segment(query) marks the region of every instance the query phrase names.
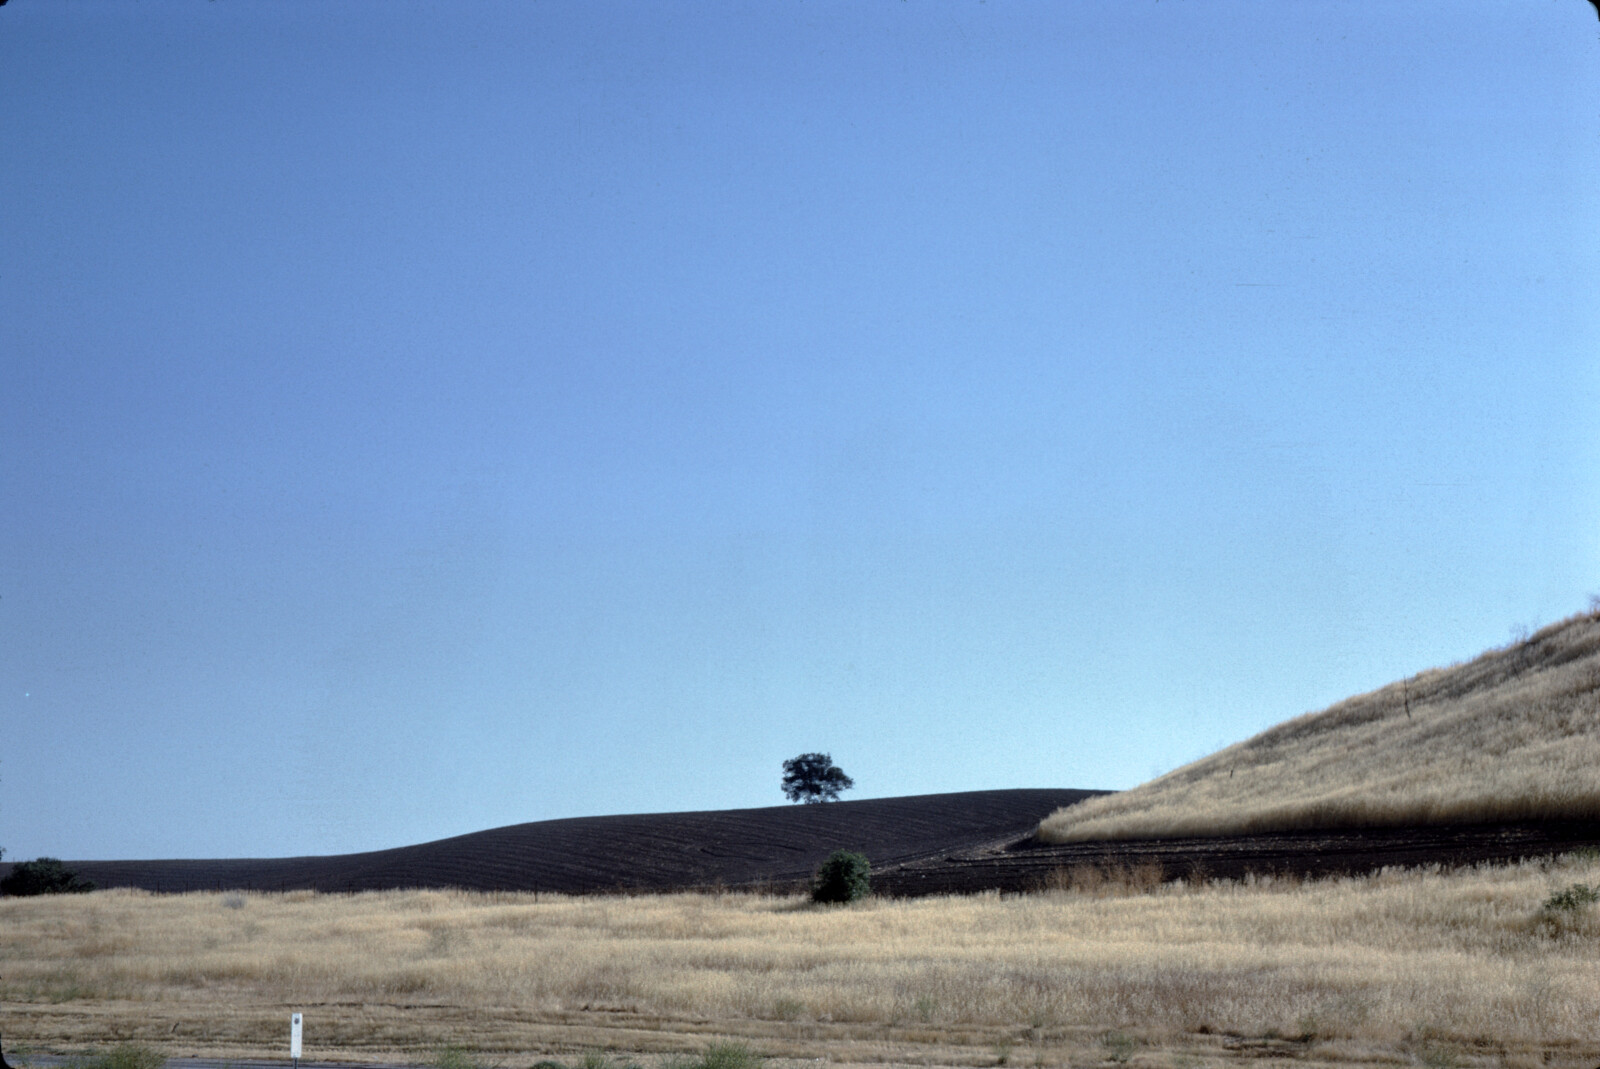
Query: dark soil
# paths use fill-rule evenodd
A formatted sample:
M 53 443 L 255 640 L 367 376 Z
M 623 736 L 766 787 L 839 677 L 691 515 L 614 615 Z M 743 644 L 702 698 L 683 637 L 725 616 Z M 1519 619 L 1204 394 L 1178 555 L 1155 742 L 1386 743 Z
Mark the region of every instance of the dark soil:
M 413 846 L 361 854 L 275 859 L 72 861 L 67 866 L 101 887 L 134 887 L 157 891 L 309 889 L 330 892 L 419 888 L 596 893 L 728 888 L 785 891 L 803 888 L 821 861 L 836 848 L 864 853 L 873 864 L 872 890 L 889 895 L 1030 891 L 1060 884 L 1090 870 L 1159 873 L 1161 878 L 1239 878 L 1249 873 L 1309 876 L 1364 874 L 1389 866 L 1463 865 L 1552 855 L 1583 848 L 1600 849 L 1600 822 L 1560 822 L 1329 832 L 1048 845 L 1031 838 L 1039 820 L 1056 809 L 1104 791 L 1038 789 L 985 791 L 754 809 L 567 819 L 515 825 Z
M 1462 866 L 1485 862 L 1506 862 L 1600 847 L 1600 823 L 1569 821 L 1464 826 L 1300 832 L 1228 837 L 1061 844 L 1043 844 L 1029 836 L 997 848 L 951 853 L 934 861 L 917 860 L 874 874 L 873 887 L 876 893 L 899 895 L 966 893 L 982 889 L 1015 892 L 1036 890 L 1073 881 L 1076 871 L 1091 869 L 1107 874 L 1159 871 L 1159 879 L 1238 879 L 1250 874 L 1316 877 L 1369 874 L 1387 867 Z
M 781 890 L 804 885 L 821 861 L 838 848 L 865 854 L 875 868 L 999 846 L 1031 834 L 1041 819 L 1056 809 L 1104 791 L 1057 789 L 1014 789 L 735 810 L 564 819 L 515 825 L 401 848 L 359 854 L 272 859 L 72 861 L 67 866 L 101 887 L 134 887 L 157 891 L 312 889 L 325 892 L 454 887 L 470 889 L 586 893 L 768 885 Z

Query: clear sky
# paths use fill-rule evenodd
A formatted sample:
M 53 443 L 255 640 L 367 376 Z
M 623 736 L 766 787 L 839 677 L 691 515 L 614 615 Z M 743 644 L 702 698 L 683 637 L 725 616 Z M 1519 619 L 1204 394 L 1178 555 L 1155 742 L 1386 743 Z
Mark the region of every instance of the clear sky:
M 15 1 L 0 9 L 0 839 L 9 859 L 290 855 L 377 849 L 538 818 L 779 804 L 782 759 L 828 750 L 866 797 L 1004 787 L 1127 787 L 1278 722 L 1582 610 L 1600 583 L 1600 21 L 1586 0 L 1420 3 L 1223 0 L 329 3 Z

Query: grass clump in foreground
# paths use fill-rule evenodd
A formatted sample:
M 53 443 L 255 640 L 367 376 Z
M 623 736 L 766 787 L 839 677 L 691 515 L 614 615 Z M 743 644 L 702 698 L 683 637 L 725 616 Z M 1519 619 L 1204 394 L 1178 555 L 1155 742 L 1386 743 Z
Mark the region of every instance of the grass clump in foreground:
M 167 1060 L 164 1055 L 150 1047 L 136 1044 L 120 1044 L 103 1053 L 79 1056 L 67 1062 L 67 1069 L 163 1069 Z
M 439 1047 L 430 1063 L 431 1069 L 489 1069 L 485 1065 L 477 1060 L 471 1051 L 459 1046 L 447 1045 Z
M 736 1041 L 711 1044 L 701 1055 L 667 1055 L 660 1060 L 659 1069 L 762 1069 L 764 1059 L 745 1044 Z M 618 1059 L 603 1051 L 586 1051 L 570 1069 L 644 1069 L 638 1063 Z M 559 1061 L 547 1059 L 535 1062 L 531 1069 L 569 1069 L 568 1065 Z M 439 1065 L 437 1069 L 457 1069 Z
M 624 1061 L 616 1059 L 604 1051 L 586 1051 L 576 1064 L 576 1069 L 643 1069 L 637 1063 Z M 559 1069 L 566 1069 L 558 1063 L 550 1062 L 542 1062 L 538 1065 L 548 1066 L 554 1065 Z
M 761 1069 L 764 1059 L 745 1044 L 738 1042 L 723 1042 L 710 1045 L 699 1058 L 667 1059 L 662 1069 Z

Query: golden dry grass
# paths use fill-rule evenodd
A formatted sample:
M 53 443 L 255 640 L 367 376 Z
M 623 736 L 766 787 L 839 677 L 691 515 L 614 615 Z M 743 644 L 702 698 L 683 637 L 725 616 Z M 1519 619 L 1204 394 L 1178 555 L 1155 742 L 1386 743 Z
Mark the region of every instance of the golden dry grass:
M 1151 1065 L 1273 1052 L 1309 1061 L 1433 1058 L 1529 1065 L 1595 1056 L 1600 924 L 1591 905 L 1553 919 L 1539 908 L 1552 892 L 1577 882 L 1600 882 L 1600 860 L 1586 858 L 1451 873 L 1388 873 L 1365 879 L 1159 887 L 1142 895 L 1118 891 L 868 901 L 844 908 L 816 908 L 797 898 L 693 895 L 591 898 L 428 892 L 156 896 L 132 891 L 0 901 L 0 1004 L 9 1043 L 64 1049 L 133 1040 L 176 1054 L 282 1055 L 289 1010 L 307 1013 L 307 1057 L 420 1059 L 446 1044 L 492 1053 L 494 1065 L 596 1047 L 638 1051 L 696 1050 L 713 1037 L 742 1037 L 767 1054 L 858 1062 L 1063 1065 L 1128 1058 Z
M 1600 619 L 1585 614 L 1552 625 L 1523 642 L 1489 652 L 1464 665 L 1430 671 L 1291 721 L 1133 789 L 1059 810 L 1041 823 L 1039 835 L 1048 841 L 1223 835 L 1287 830 L 1446 824 L 1533 819 L 1600 819 Z

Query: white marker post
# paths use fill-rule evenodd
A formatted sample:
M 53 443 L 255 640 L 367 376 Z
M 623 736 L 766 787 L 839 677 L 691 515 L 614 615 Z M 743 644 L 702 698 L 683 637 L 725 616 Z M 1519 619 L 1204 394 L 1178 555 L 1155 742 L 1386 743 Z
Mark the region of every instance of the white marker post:
M 297 1069 L 302 1051 L 302 1013 L 292 1013 L 291 1018 L 291 1028 L 290 1053 Z

